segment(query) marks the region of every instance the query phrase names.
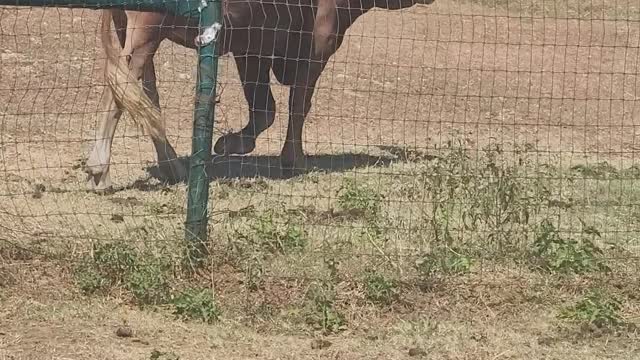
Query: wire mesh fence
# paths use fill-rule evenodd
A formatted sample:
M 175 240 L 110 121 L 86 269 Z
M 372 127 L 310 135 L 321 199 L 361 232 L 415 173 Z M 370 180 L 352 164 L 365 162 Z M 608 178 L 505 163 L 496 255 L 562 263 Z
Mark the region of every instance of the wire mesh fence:
M 478 300 L 477 286 L 500 295 L 488 302 L 527 302 L 539 295 L 558 308 L 567 301 L 566 292 L 579 296 L 593 287 L 614 295 L 623 304 L 609 313 L 601 311 L 588 321 L 613 325 L 634 320 L 638 312 L 627 284 L 637 283 L 638 211 L 636 150 L 640 9 L 637 3 L 626 1 L 439 1 L 402 10 L 371 9 L 354 21 L 317 82 L 303 130 L 305 170 L 292 176 L 283 176 L 280 155 L 288 132 L 290 88 L 269 73 L 276 108 L 273 125 L 255 139 L 255 149 L 247 154 L 215 155 L 207 171 L 211 179 L 208 265 L 194 274 L 183 274 L 186 185 L 161 182 L 152 143 L 124 114 L 114 137 L 110 166 L 111 188 L 101 192 L 89 191 L 84 168 L 104 113 L 99 101 L 108 89 L 103 83 L 99 11 L 4 7 L 0 11 L 0 99 L 0 288 L 30 288 L 50 265 L 69 292 L 92 297 L 110 295 L 141 305 L 171 305 L 178 316 L 246 321 L 258 327 L 315 329 L 338 333 L 346 329 L 367 329 L 384 322 L 383 308 L 402 318 Z M 165 39 L 154 56 L 160 102 L 169 140 L 180 156 L 188 154 L 191 141 L 196 52 Z M 215 129 L 217 138 L 244 128 L 250 118 L 235 59 L 228 55 L 220 59 Z M 337 1 L 340 14 L 357 13 L 352 1 Z M 585 314 L 576 309 L 562 312 L 570 319 L 579 319 Z

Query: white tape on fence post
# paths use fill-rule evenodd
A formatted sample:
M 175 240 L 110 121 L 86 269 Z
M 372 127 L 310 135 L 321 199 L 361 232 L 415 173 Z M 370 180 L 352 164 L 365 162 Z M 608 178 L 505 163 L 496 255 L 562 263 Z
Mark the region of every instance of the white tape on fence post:
M 207 0 L 201 0 L 198 9 L 199 12 L 203 12 L 201 11 L 208 6 L 208 4 Z
M 195 42 L 196 46 L 203 46 L 207 45 L 213 41 L 215 41 L 219 32 L 222 28 L 222 25 L 219 23 L 215 23 L 203 30 L 203 33 L 195 38 Z

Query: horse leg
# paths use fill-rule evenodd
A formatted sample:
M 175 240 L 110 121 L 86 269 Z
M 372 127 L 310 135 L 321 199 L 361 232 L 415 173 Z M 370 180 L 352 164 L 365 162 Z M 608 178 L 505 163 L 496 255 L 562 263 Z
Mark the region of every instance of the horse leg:
M 122 114 L 122 110 L 116 102 L 111 89 L 105 89 L 101 100 L 100 107 L 104 112 L 103 117 L 96 135 L 96 141 L 93 149 L 89 156 L 85 167 L 85 171 L 88 175 L 89 187 L 98 190 L 104 190 L 111 187 L 110 173 L 110 162 L 113 139 L 115 134 L 116 129 Z M 145 65 L 139 58 L 145 56 L 137 51 L 134 54 L 129 56 L 129 69 L 135 79 L 139 79 L 143 73 Z M 160 145 L 154 143 L 158 149 Z
M 256 138 L 273 124 L 275 117 L 275 100 L 271 91 L 269 81 L 270 59 L 261 59 L 255 56 L 244 56 L 235 58 L 236 65 L 241 79 L 245 97 L 249 107 L 249 123 L 240 131 L 235 133 L 231 133 L 219 138 L 214 147 L 215 154 L 246 154 L 254 151 Z
M 123 111 L 117 105 L 110 89 L 105 89 L 101 97 L 99 105 L 99 112 L 103 113 L 95 138 L 93 147 L 87 159 L 84 169 L 88 176 L 87 182 L 90 189 L 99 190 L 104 190 L 112 186 L 109 173 L 109 168 L 111 153 L 111 148 L 114 134 Z M 127 19 L 125 12 L 121 10 L 105 10 L 111 12 L 117 35 L 121 47 L 125 48 Z
M 296 66 L 286 66 L 290 69 L 295 69 L 295 74 L 291 74 L 287 72 L 282 73 L 282 82 L 290 85 L 289 108 L 289 116 L 287 132 L 285 142 L 282 149 L 280 158 L 282 170 L 285 175 L 291 174 L 292 175 L 298 170 L 303 170 L 305 167 L 305 157 L 302 144 L 302 131 L 306 117 L 311 107 L 311 102 L 314 92 L 316 83 L 324 67 L 324 63 L 307 61 L 308 62 L 299 61 Z
M 171 182 L 178 182 L 186 176 L 184 169 L 177 158 L 177 154 L 168 141 L 164 141 L 152 138 L 158 161 L 160 172 Z M 157 91 L 156 73 L 153 58 L 151 54 L 144 65 L 142 78 L 143 88 L 144 92 L 150 99 L 156 108 L 160 111 L 160 104 L 158 90 Z M 163 127 L 167 125 L 163 123 Z
M 120 44 L 120 48 L 125 48 L 127 29 L 128 19 L 125 11 L 120 9 L 113 9 L 111 10 L 105 10 L 107 11 L 111 11 L 112 19 L 114 26 L 115 31 Z
M 128 12 L 127 14 L 121 14 L 117 13 L 113 15 L 125 15 L 127 16 L 114 16 L 113 20 L 116 25 L 116 29 L 122 48 L 120 55 L 126 57 L 130 73 L 135 80 L 143 79 L 143 90 L 150 99 L 153 105 L 159 110 L 159 98 L 156 83 L 156 77 L 153 58 L 162 38 L 155 25 L 161 25 L 163 18 L 162 14 Z M 95 146 L 87 163 L 86 170 L 91 180 L 90 185 L 102 189 L 111 186 L 108 173 L 112 142 L 116 127 L 122 111 L 116 103 L 112 91 L 108 91 L 104 95 L 100 107 L 111 111 L 105 112 Z M 183 178 L 186 171 L 177 158 L 175 151 L 166 140 L 152 138 L 157 155 L 161 172 L 171 180 L 178 180 Z M 130 28 L 128 22 L 132 23 Z
M 110 169 L 110 160 L 112 143 L 116 128 L 122 114 L 122 110 L 117 106 L 111 90 L 106 88 L 102 95 L 100 103 L 100 110 L 103 114 L 96 134 L 94 146 L 86 162 L 84 169 L 88 176 L 87 180 L 89 189 L 100 190 L 104 190 L 111 187 L 111 182 L 109 173 Z

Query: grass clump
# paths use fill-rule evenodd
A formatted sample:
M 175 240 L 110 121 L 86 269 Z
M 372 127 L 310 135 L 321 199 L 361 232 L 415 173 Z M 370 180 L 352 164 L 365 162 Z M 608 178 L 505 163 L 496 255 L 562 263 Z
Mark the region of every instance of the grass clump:
M 75 273 L 76 283 L 83 292 L 88 295 L 107 290 L 125 283 L 127 276 L 134 267 L 137 261 L 137 253 L 130 245 L 123 242 L 104 243 L 93 244 L 92 251 L 93 256 L 87 256 L 76 269 Z
M 171 263 L 167 258 L 155 255 L 148 251 L 144 252 L 139 252 L 130 245 L 123 242 L 114 242 L 110 243 L 98 243 L 93 246 L 92 255 L 84 258 L 74 272 L 76 284 L 85 295 L 90 295 L 98 293 L 106 293 L 114 289 L 120 288 L 128 291 L 132 294 L 134 301 L 140 305 L 156 305 L 166 303 L 170 298 Z
M 127 275 L 134 267 L 138 258 L 136 250 L 131 246 L 123 242 L 114 242 L 116 243 L 95 244 L 93 248 L 93 262 L 97 271 L 101 273 L 110 283 L 110 285 L 116 285 L 125 281 Z
M 382 196 L 374 190 L 367 186 L 357 183 L 352 179 L 345 179 L 342 185 L 338 191 L 338 203 L 340 210 L 355 217 L 363 217 L 367 219 L 373 219 L 377 217 L 380 211 L 381 207 Z
M 90 264 L 83 263 L 75 269 L 74 274 L 76 286 L 86 295 L 92 295 L 101 292 L 110 286 L 110 280 L 93 266 Z
M 243 252 L 252 249 L 255 251 L 265 251 L 272 254 L 287 254 L 302 251 L 307 245 L 307 235 L 303 228 L 296 223 L 296 219 L 288 214 L 271 209 L 249 217 L 244 218 L 248 222 L 243 222 L 236 228 L 234 232 L 237 238 L 241 240 L 241 244 L 235 244 L 244 248 Z
M 262 244 L 268 252 L 277 253 L 286 253 L 298 251 L 304 249 L 307 244 L 306 234 L 302 228 L 294 223 L 291 218 L 285 218 L 285 222 L 280 222 L 276 220 L 277 215 L 269 211 L 258 217 L 256 222 L 252 223 L 251 228 L 254 231 L 257 238 L 262 239 Z
M 623 324 L 622 318 L 619 313 L 621 309 L 622 305 L 621 301 L 612 296 L 605 295 L 602 291 L 595 290 L 590 292 L 583 298 L 573 305 L 562 309 L 559 315 L 560 318 L 595 326 L 599 328 L 610 327 L 614 327 Z
M 346 218 L 354 220 L 362 220 L 363 224 L 359 236 L 361 240 L 377 248 L 383 248 L 385 243 L 388 241 L 387 232 L 383 225 L 384 219 L 380 217 L 382 205 L 383 196 L 367 185 L 356 183 L 355 180 L 346 178 L 343 182 L 342 186 L 338 189 L 337 195 L 338 209 L 340 214 Z
M 618 170 L 607 162 L 603 161 L 595 164 L 590 165 L 586 164 L 580 164 L 572 166 L 570 170 L 578 175 L 580 175 L 584 178 L 603 179 L 614 179 L 618 178 L 619 174 Z
M 281 206 L 273 206 L 267 209 L 259 211 L 255 210 L 235 212 L 229 223 L 230 228 L 227 247 L 225 251 L 226 260 L 243 271 L 245 278 L 245 283 L 250 291 L 255 291 L 260 289 L 264 283 L 263 278 L 265 267 L 274 256 L 289 256 L 302 253 L 308 247 L 308 238 L 307 233 L 299 223 L 299 216 L 283 210 Z
M 149 359 L 150 360 L 180 360 L 179 356 L 172 352 L 163 352 L 156 349 L 154 349 L 151 353 Z
M 163 258 L 147 255 L 141 257 L 135 267 L 128 276 L 127 282 L 127 286 L 138 303 L 144 305 L 157 305 L 166 303 L 170 299 L 171 289 L 170 278 L 171 264 Z
M 208 324 L 218 321 L 221 315 L 221 312 L 210 290 L 206 289 L 187 289 L 173 299 L 174 313 L 178 318 L 185 320 L 198 320 Z
M 435 250 L 435 251 L 423 254 L 418 258 L 415 264 L 415 267 L 421 279 L 428 279 L 439 274 L 446 275 L 462 275 L 470 272 L 472 264 L 472 259 L 469 257 L 454 249 L 446 247 Z

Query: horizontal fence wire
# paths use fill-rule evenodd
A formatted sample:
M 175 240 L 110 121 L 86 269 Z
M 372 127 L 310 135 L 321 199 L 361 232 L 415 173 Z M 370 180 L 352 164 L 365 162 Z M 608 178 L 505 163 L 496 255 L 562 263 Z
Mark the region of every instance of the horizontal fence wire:
M 226 45 L 263 51 L 243 58 L 226 53 L 219 58 L 213 157 L 206 171 L 210 178 L 208 259 L 203 269 L 185 273 L 186 182 L 168 183 L 152 141 L 125 110 L 119 118 L 103 74 L 106 59 L 100 38 L 100 10 L 0 7 L 0 291 L 44 294 L 51 290 L 36 286 L 44 276 L 61 296 L 114 297 L 131 304 L 184 309 L 198 288 L 213 297 L 209 315 L 256 326 L 332 333 L 381 325 L 369 317 L 381 308 L 399 317 L 457 305 L 453 298 L 474 297 L 474 290 L 547 292 L 559 303 L 567 302 L 564 293 L 581 294 L 596 286 L 632 302 L 622 284 L 637 283 L 640 224 L 640 166 L 637 161 L 640 36 L 640 5 L 631 1 L 441 0 L 400 10 L 383 9 L 392 0 L 374 2 L 380 7 L 364 11 L 339 0 L 338 14 L 366 12 L 351 24 L 314 84 L 310 77 L 319 59 L 310 59 L 310 27 L 301 28 L 296 13 L 266 11 L 266 21 L 239 26 L 238 34 L 253 34 L 249 43 L 239 35 Z M 185 165 L 190 154 L 197 61 L 197 51 L 165 38 L 156 51 L 140 47 L 130 57 L 154 61 L 136 85 L 153 90 L 154 77 L 167 138 Z M 292 21 L 278 36 L 289 41 L 255 45 L 273 35 L 268 15 Z M 295 130 L 296 122 L 304 122 L 301 139 L 305 157 L 298 152 Z M 628 319 L 638 318 L 631 304 L 621 310 Z M 304 117 L 304 91 L 311 102 L 308 116 Z M 135 35 L 151 28 L 129 28 Z M 287 173 L 292 161 L 298 171 Z M 111 139 L 108 126 L 117 125 Z M 188 33 L 174 28 L 177 37 Z

